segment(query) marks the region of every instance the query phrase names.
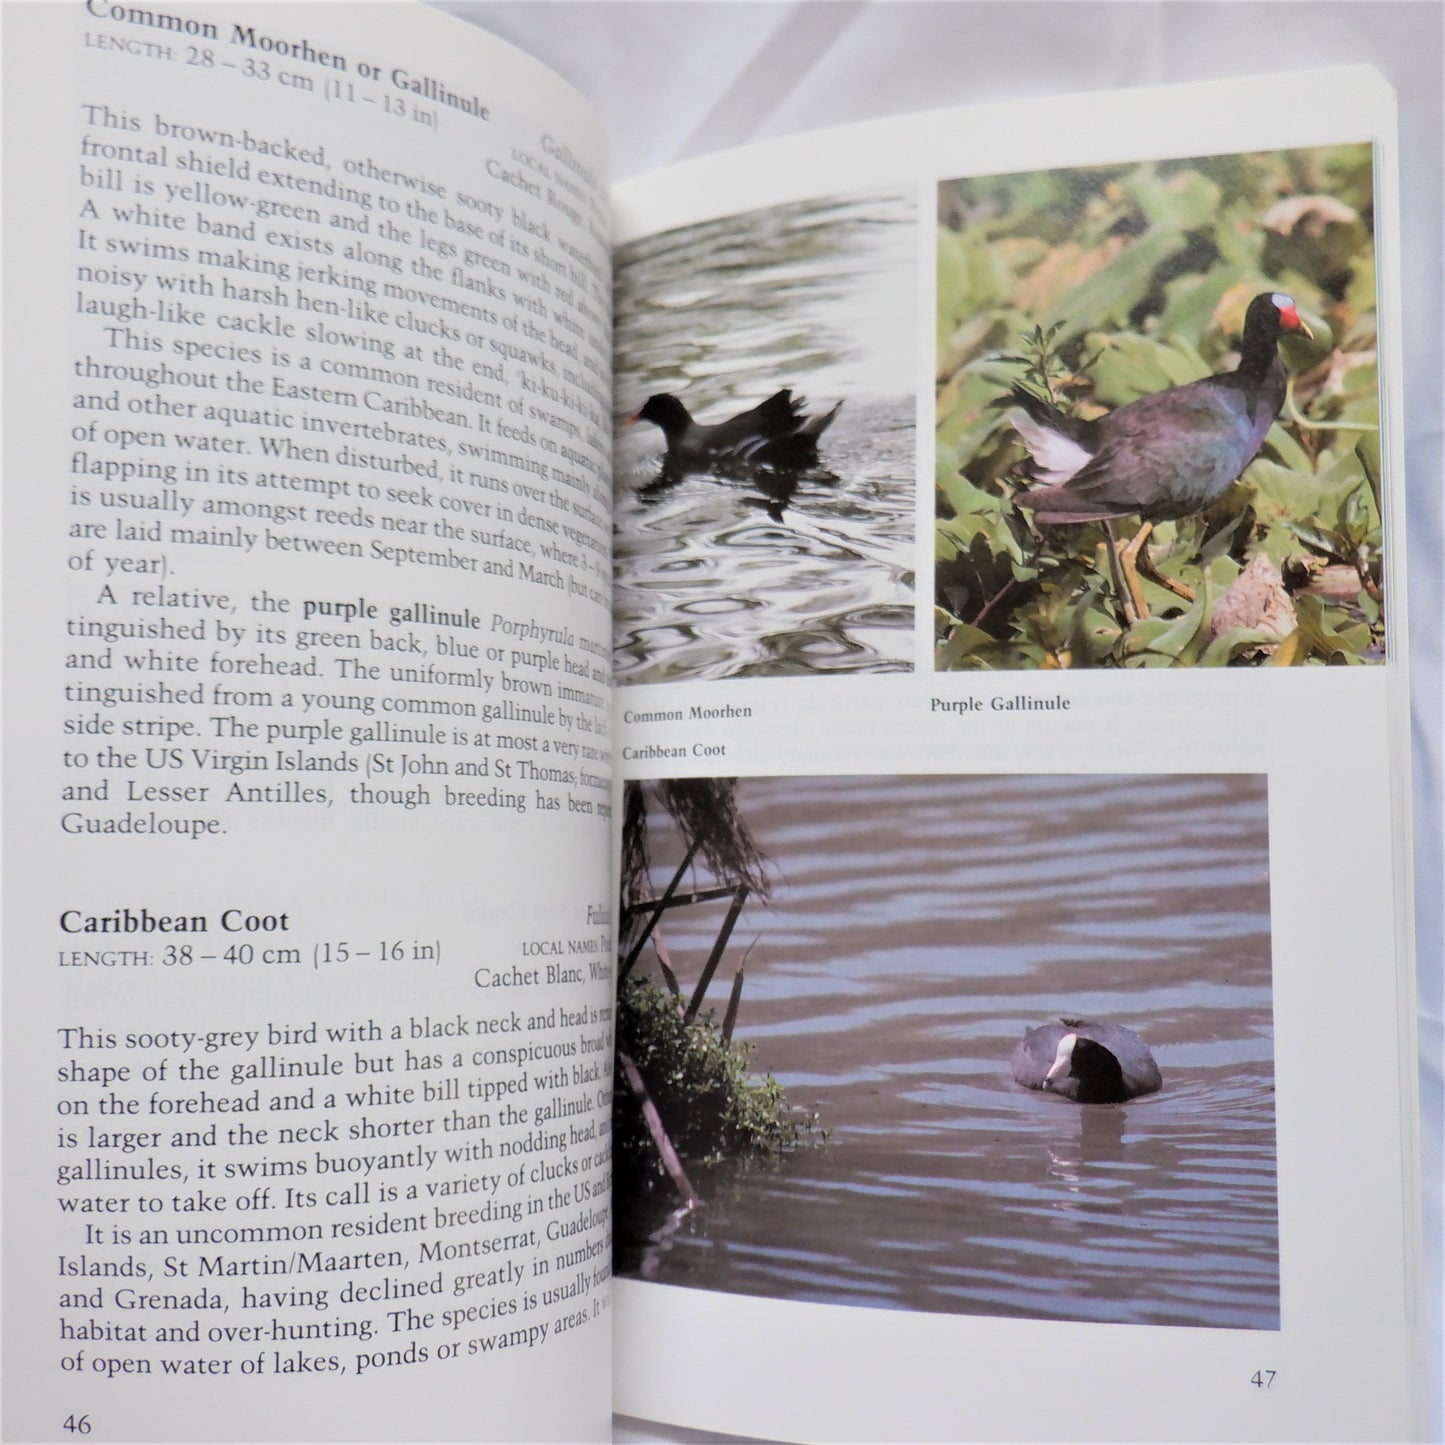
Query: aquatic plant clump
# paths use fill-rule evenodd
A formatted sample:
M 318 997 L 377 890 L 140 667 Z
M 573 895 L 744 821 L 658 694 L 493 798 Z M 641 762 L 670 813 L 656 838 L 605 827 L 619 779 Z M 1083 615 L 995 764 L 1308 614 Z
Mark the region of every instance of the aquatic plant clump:
M 674 1148 L 689 1165 L 776 1155 L 797 1145 L 816 1125 L 815 1117 L 789 1108 L 783 1088 L 772 1075 L 755 1076 L 748 1067 L 749 1047 L 724 1040 L 714 1015 L 709 1012 L 686 1022 L 678 1000 L 649 979 L 632 978 L 620 989 L 616 1025 L 617 1049 L 635 1062 Z M 615 1089 L 614 1145 L 619 1176 L 654 1183 L 666 1177 L 636 1098 L 626 1083 L 619 1063 Z

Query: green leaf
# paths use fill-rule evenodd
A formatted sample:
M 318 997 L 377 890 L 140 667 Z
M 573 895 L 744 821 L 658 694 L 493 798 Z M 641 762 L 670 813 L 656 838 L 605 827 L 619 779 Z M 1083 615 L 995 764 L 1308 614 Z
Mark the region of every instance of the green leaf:
M 1207 366 L 1193 349 L 1184 344 L 1166 344 L 1132 333 L 1090 335 L 1087 342 L 1100 345 L 1100 354 L 1093 368 L 1096 397 L 1113 406 L 1122 405 L 1152 392 L 1193 381 L 1209 374 Z
M 1159 335 L 1181 344 L 1192 343 L 1195 347 L 1212 326 L 1215 313 L 1220 301 L 1233 282 L 1234 274 L 1229 268 L 1221 267 L 1205 276 L 1190 272 L 1165 284 L 1165 305 L 1156 327 Z M 1203 375 L 1214 368 L 1201 361 Z M 1212 233 L 1216 237 L 1226 228 L 1217 226 Z
M 1284 667 L 1301 665 L 1308 660 L 1310 648 L 1303 629 L 1297 629 L 1282 640 L 1269 660 L 1269 665 Z
M 1337 562 L 1349 561 L 1348 550 L 1343 544 L 1343 539 L 1333 532 L 1305 523 L 1284 519 L 1283 526 L 1310 549 Z
M 1152 164 L 1147 164 L 1138 168 L 1124 184 L 1125 193 L 1137 205 L 1151 225 L 1166 223 L 1186 231 L 1205 226 L 1216 217 L 1220 202 L 1220 188 L 1212 181 L 1195 170 L 1180 171 L 1166 179 L 1160 177 Z
M 1166 635 L 1173 625 L 1171 619 L 1152 617 L 1135 622 L 1124 637 L 1129 651 L 1152 650 L 1155 642 Z
M 1229 630 L 1214 639 L 1199 658 L 1199 665 L 1203 667 L 1224 666 L 1242 653 L 1276 646 L 1281 640 L 1274 634 L 1249 627 L 1236 627 Z
M 1355 453 L 1360 462 L 1372 494 L 1377 516 L 1381 509 L 1381 484 L 1380 441 L 1378 433 L 1370 433 L 1362 437 L 1355 446 Z
M 1267 523 L 1279 519 L 1299 521 L 1316 517 L 1326 489 L 1317 475 L 1282 466 L 1263 457 L 1257 457 L 1246 470 L 1245 481 L 1255 487 L 1255 508 L 1260 520 Z
M 1144 640 L 1141 635 L 1142 649 L 1172 659 L 1177 663 L 1188 664 L 1195 662 L 1202 651 L 1207 634 L 1210 588 L 1203 587 L 1186 613 L 1176 619 L 1148 619 L 1152 621 L 1164 621 L 1164 628 Z M 1145 625 L 1142 621 L 1130 633 L 1131 646 L 1135 637 Z
M 1367 247 L 1356 253 L 1351 262 L 1351 278 L 1345 294 L 1345 300 L 1352 310 L 1361 313 L 1374 313 L 1376 301 L 1376 272 L 1373 251 Z
M 943 555 L 951 555 L 961 552 L 968 552 L 976 537 L 989 535 L 991 530 L 985 520 L 976 516 L 963 516 L 939 522 L 936 529 L 936 536 L 942 541 L 952 543 L 951 552 Z
M 949 376 L 987 352 L 992 352 L 1006 341 L 1010 334 L 1004 318 L 998 312 L 982 311 L 965 318 L 942 344 L 936 369 L 940 376 Z M 1026 364 L 1026 358 L 994 357 L 1000 361 L 1013 361 Z
M 955 465 L 966 462 L 991 433 L 1005 425 L 1004 412 L 992 405 L 1006 389 L 997 380 L 983 372 L 969 368 L 957 374 L 939 396 L 939 406 L 947 409 L 939 416 L 935 436 L 936 446 L 953 449 Z
M 1275 453 L 1279 461 L 1286 469 L 1306 473 L 1313 472 L 1313 466 L 1309 457 L 1294 436 L 1283 424 L 1276 422 L 1269 431 L 1263 445 Z
M 1360 663 L 1359 655 L 1370 643 L 1368 628 L 1345 620 L 1342 614 L 1328 610 L 1320 600 L 1304 593 L 1295 597 L 1295 608 L 1300 627 L 1311 652 L 1329 662 Z M 1340 618 L 1343 624 L 1337 626 L 1333 618 Z
M 996 645 L 996 639 L 983 630 L 961 621 L 953 629 L 951 634 L 936 655 L 936 666 L 945 669 L 953 668 L 977 651 Z
M 1072 338 L 1110 323 L 1117 325 L 1126 321 L 1130 312 L 1150 291 L 1158 267 L 1184 247 L 1184 234 L 1173 225 L 1161 225 L 1153 228 L 1121 251 L 1118 256 L 1064 295 L 1054 308 L 1055 316 L 1065 324 L 1064 337 Z
M 980 310 L 1005 302 L 1012 289 L 1012 278 L 982 236 L 973 231 L 960 233 L 945 229 L 939 233 L 938 274 L 940 327 L 946 320 L 949 329 Z
M 1240 197 L 1222 209 L 1209 235 L 1222 256 L 1219 269 L 1228 276 L 1231 283 L 1241 279 L 1249 283 L 1252 291 L 1268 289 L 1262 268 L 1265 233 L 1260 225 L 1257 204 L 1253 197 Z
M 1012 510 L 1011 506 L 1000 497 L 975 486 L 968 478 L 958 473 L 941 480 L 939 484 L 957 517 L 978 516 L 997 519 Z
M 1359 459 L 1352 448 L 1336 455 L 1332 452 L 1322 452 L 1319 457 L 1316 475 L 1321 487 L 1331 490 L 1351 490 L 1363 480 L 1363 474 Z
M 1369 536 L 1371 520 L 1368 502 L 1369 494 L 1368 488 L 1362 481 L 1360 485 L 1348 492 L 1337 508 L 1337 529 L 1348 542 L 1352 553 Z

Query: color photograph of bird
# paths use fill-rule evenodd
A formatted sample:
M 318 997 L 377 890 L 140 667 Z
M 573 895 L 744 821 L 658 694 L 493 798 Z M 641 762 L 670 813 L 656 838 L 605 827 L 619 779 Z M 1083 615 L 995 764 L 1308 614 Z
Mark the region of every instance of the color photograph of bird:
M 1264 773 L 859 773 L 634 780 L 625 785 L 618 916 L 616 1043 L 622 1065 L 614 1097 L 614 1270 L 654 1284 L 824 1305 L 1025 1318 L 1263 1330 L 1278 1328 L 1280 1300 L 1271 858 L 1271 781 Z
M 1014 500 L 1043 524 L 1102 522 L 1106 525 L 1117 593 L 1134 621 L 1147 614 L 1138 575 L 1130 569 L 1154 522 L 1197 515 L 1217 500 L 1253 460 L 1284 403 L 1287 377 L 1276 344 L 1285 333 L 1313 337 L 1289 294 L 1271 291 L 1254 297 L 1246 313 L 1238 366 L 1230 371 L 1146 395 L 1094 421 L 1075 419 L 1016 383 L 1009 395 L 1018 408 L 1012 419 L 1030 454 L 1029 475 L 1048 485 L 1032 486 Z M 1145 522 L 1120 564 L 1109 521 L 1136 514 Z
M 1185 159 L 943 182 L 939 189 L 936 391 L 935 664 L 938 669 L 1304 665 L 1381 662 L 1386 652 L 1371 151 L 1367 144 Z
M 841 400 L 828 409 L 808 416 L 806 401 L 793 396 L 790 388 L 783 388 L 755 406 L 714 424 L 701 424 L 693 418 L 682 400 L 670 393 L 653 394 L 630 418 L 630 423 L 647 422 L 659 427 L 665 438 L 664 467 L 749 473 L 760 471 L 797 471 L 819 466 L 819 439 L 841 410 Z
M 1119 1103 L 1160 1090 L 1163 1076 L 1149 1048 L 1137 1033 L 1122 1025 L 1066 1017 L 1052 1024 L 1030 1029 L 1017 1044 L 1010 1060 L 1013 1079 L 1023 1087 L 1048 1092 L 1081 1104 Z
M 910 192 L 823 196 L 715 216 L 620 244 L 614 269 L 613 674 L 620 684 L 913 671 L 916 651 L 917 201 Z

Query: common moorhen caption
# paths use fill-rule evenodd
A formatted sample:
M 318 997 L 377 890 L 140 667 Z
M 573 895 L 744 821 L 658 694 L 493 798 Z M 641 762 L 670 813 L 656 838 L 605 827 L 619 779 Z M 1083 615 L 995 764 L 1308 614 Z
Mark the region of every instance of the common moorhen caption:
M 818 463 L 817 440 L 840 412 L 841 400 L 828 411 L 809 416 L 804 415 L 805 402 L 786 387 L 756 406 L 719 423 L 706 425 L 695 422 L 684 404 L 672 393 L 653 394 L 628 422 L 648 421 L 664 431 L 667 463 L 696 467 L 714 465 L 800 470 Z
M 1161 1089 L 1161 1073 L 1145 1042 L 1136 1032 L 1119 1025 L 1068 1018 L 1029 1031 L 1014 1049 L 1011 1064 L 1014 1079 L 1025 1087 L 1055 1093 L 1079 1103 L 1117 1103 Z

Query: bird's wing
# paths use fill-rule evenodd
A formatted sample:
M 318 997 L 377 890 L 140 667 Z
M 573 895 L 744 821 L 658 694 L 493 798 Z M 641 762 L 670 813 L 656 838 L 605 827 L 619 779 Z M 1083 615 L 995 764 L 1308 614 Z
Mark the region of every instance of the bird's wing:
M 1212 384 L 1214 379 L 1149 395 L 1119 409 L 1100 422 L 1098 450 L 1061 489 L 1079 509 L 1099 516 L 1137 513 L 1156 518 L 1185 516 L 1209 504 L 1241 473 L 1258 447 L 1244 399 L 1236 389 Z
M 1143 1039 L 1134 1031 L 1121 1025 L 1092 1022 L 1082 1023 L 1078 1030 L 1082 1037 L 1088 1038 L 1108 1049 L 1119 1062 L 1126 1081 L 1134 1093 L 1146 1093 L 1158 1090 L 1162 1084 L 1162 1078 L 1157 1065 Z
M 796 405 L 789 389 L 783 389 L 757 405 L 715 424 L 697 424 L 689 431 L 682 446 L 694 457 L 744 460 L 761 440 L 793 430 Z
M 790 388 L 784 388 L 756 406 L 714 426 L 705 428 L 706 442 L 711 449 L 722 451 L 744 449 L 760 441 L 790 433 L 797 427 L 799 419 L 799 404 L 792 396 Z

